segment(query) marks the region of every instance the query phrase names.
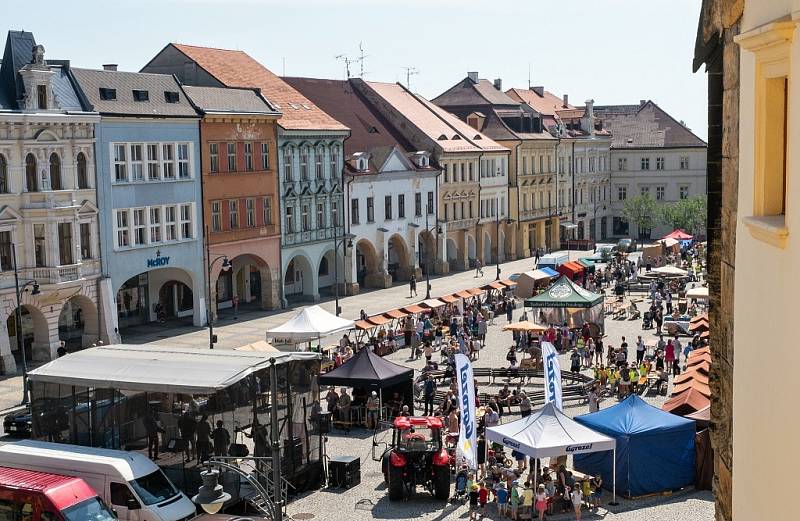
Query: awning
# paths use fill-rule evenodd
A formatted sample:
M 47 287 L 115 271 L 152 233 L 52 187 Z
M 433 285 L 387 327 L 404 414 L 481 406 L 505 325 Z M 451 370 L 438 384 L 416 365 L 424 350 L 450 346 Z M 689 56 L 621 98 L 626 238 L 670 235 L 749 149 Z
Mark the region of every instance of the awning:
M 539 331 L 543 332 L 547 330 L 547 327 L 540 325 L 530 321 L 519 321 L 521 322 L 512 323 L 505 325 L 503 328 L 504 331 Z
M 274 353 L 280 352 L 279 350 L 267 342 L 262 340 L 247 344 L 234 348 L 237 351 L 269 352 Z
M 405 311 L 410 314 L 416 314 L 423 313 L 427 310 L 426 309 L 421 307 L 418 305 L 412 305 L 401 308 L 404 312 Z
M 510 279 L 503 279 L 499 281 L 499 282 L 507 287 L 513 287 L 517 285 L 517 282 Z
M 542 280 L 553 277 L 553 275 L 547 272 L 543 269 L 539 269 L 524 273 L 537 281 Z
M 355 328 L 358 330 L 364 330 L 364 331 L 372 329 L 377 326 L 365 320 L 359 320 L 355 322 Z
M 560 227 L 561 226 L 568 230 L 576 229 L 578 227 L 575 223 L 568 221 L 567 221 L 560 223 Z
M 396 309 L 388 311 L 383 315 L 391 319 L 400 319 L 405 317 L 408 316 L 408 313 L 403 311 L 400 309 Z
M 455 295 L 446 295 L 444 296 L 439 297 L 439 300 L 449 304 L 456 303 L 461 298 Z
M 445 303 L 437 299 L 429 299 L 427 300 L 426 300 L 421 303 L 422 305 L 432 309 L 440 307 L 445 305 Z
M 593 293 L 577 285 L 568 276 L 562 276 L 559 280 L 555 281 L 547 290 L 535 296 L 525 300 L 525 307 L 544 308 L 590 308 L 603 303 L 603 295 Z
M 709 287 L 698 287 L 694 288 L 688 290 L 686 294 L 687 298 L 693 298 L 697 299 L 706 300 L 709 298 Z
M 470 292 L 466 290 L 462 290 L 455 293 L 453 294 L 456 296 L 463 299 L 467 299 L 472 297 L 473 296 Z
M 354 328 L 354 322 L 336 316 L 324 310 L 317 305 L 304 307 L 297 315 L 283 324 L 267 331 L 267 338 L 290 339 L 298 341 L 306 341 L 323 337 Z
M 590 259 L 585 258 L 581 258 L 576 261 L 576 262 L 582 266 L 587 269 L 590 269 L 595 267 L 595 263 Z
M 493 289 L 497 290 L 501 290 L 505 289 L 506 286 L 499 281 L 493 281 L 481 287 L 482 290 L 488 290 L 486 291 Z
M 368 317 L 367 321 L 375 325 L 376 326 L 380 326 L 388 323 L 392 320 L 388 318 L 383 315 L 374 315 L 369 317 Z
M 220 349 L 213 350 L 192 348 L 140 345 L 116 344 L 85 349 L 56 359 L 29 372 L 31 382 L 70 385 L 103 389 L 119 389 L 135 391 L 166 392 L 189 394 L 210 394 L 230 386 L 259 370 L 268 368 L 272 359 L 278 363 L 319 360 L 320 354 L 310 352 L 274 353 Z
M 470 293 L 471 296 L 477 296 L 481 295 L 486 292 L 485 291 L 479 288 L 474 288 L 466 290 Z
M 554 277 L 558 277 L 560 274 L 558 272 L 553 269 L 549 267 L 544 267 L 539 270 L 536 271 L 541 271 L 549 275 L 549 277 L 553 278 Z

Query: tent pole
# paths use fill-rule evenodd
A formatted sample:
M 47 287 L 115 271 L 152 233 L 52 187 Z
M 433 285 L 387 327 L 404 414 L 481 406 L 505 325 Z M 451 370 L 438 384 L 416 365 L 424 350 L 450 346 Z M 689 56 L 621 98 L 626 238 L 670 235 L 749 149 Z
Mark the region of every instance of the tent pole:
M 382 417 L 383 410 L 382 389 L 383 388 L 379 388 L 379 421 L 383 421 L 383 415 Z M 377 425 L 376 428 L 377 430 Z
M 613 451 L 613 456 L 612 471 L 613 475 L 612 502 L 608 504 L 611 506 L 617 506 L 618 504 L 616 501 L 616 448 Z

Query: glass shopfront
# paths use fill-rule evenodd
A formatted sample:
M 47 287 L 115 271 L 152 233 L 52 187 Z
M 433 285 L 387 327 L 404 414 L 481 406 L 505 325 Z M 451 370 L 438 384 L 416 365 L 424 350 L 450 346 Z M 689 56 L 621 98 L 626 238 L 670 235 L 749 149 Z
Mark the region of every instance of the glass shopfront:
M 142 273 L 127 280 L 122 286 L 117 294 L 117 305 L 119 328 L 121 329 L 132 326 L 144 324 L 148 322 L 148 273 Z

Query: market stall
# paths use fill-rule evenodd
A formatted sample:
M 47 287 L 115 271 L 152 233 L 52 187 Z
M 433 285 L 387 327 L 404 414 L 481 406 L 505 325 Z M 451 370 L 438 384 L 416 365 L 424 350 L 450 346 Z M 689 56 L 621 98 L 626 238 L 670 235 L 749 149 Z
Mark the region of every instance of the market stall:
M 279 348 L 284 347 L 294 350 L 306 342 L 309 347 L 314 340 L 319 345 L 322 338 L 355 328 L 354 321 L 338 317 L 324 310 L 319 306 L 314 305 L 303 308 L 297 315 L 283 324 L 267 331 L 267 339 L 273 339 L 272 345 Z
M 616 467 L 620 488 L 626 497 L 633 497 L 679 489 L 693 484 L 695 476 L 695 422 L 660 410 L 645 402 L 635 393 L 618 404 L 598 412 L 577 416 L 575 421 L 591 429 L 615 439 L 617 444 L 616 461 L 609 453 L 579 454 L 574 457 L 575 469 L 591 474 L 601 473 L 604 477 L 613 473 Z
M 526 299 L 524 305 L 534 309 L 536 313 L 534 320 L 539 323 L 546 324 L 561 324 L 566 323 L 571 327 L 581 327 L 586 322 L 596 324 L 602 333 L 604 329 L 604 300 L 602 295 L 590 292 L 574 283 L 566 276 L 562 276 L 545 291 L 533 297 Z
M 585 268 L 581 264 L 576 261 L 570 261 L 560 265 L 556 269 L 557 272 L 573 281 L 577 281 L 581 280 L 584 276 L 585 272 Z
M 535 293 L 535 289 L 545 287 L 554 276 L 558 276 L 557 272 L 553 275 L 542 269 L 538 269 L 520 273 L 517 279 L 514 294 L 515 296 L 522 299 L 532 297 Z
M 669 413 L 680 416 L 684 416 L 691 413 L 696 412 L 710 405 L 710 398 L 706 396 L 700 391 L 692 387 L 690 387 L 677 394 L 675 394 L 663 404 L 662 410 Z
M 686 292 L 686 296 L 688 299 L 707 300 L 709 299 L 709 288 L 704 286 L 700 287 L 692 288 Z

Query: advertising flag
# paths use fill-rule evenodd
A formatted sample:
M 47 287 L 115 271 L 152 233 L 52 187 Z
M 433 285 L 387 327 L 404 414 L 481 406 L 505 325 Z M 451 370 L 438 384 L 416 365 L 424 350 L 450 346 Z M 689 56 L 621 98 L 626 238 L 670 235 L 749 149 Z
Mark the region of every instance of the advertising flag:
M 458 396 L 461 416 L 460 433 L 457 449 L 457 459 L 463 461 L 471 468 L 477 470 L 477 426 L 473 370 L 469 359 L 464 354 L 455 354 L 455 361 L 458 390 Z
M 554 402 L 556 407 L 560 410 L 563 410 L 562 401 L 562 386 L 560 365 L 557 353 L 553 344 L 549 342 L 542 342 L 541 346 L 545 376 L 545 403 Z

